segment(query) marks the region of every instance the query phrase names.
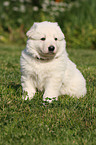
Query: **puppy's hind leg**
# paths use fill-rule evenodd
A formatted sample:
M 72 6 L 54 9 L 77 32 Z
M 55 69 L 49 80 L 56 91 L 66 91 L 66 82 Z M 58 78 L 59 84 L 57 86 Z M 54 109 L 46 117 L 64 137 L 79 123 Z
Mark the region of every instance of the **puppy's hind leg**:
M 75 74 L 73 76 L 70 80 L 69 83 L 64 85 L 64 83 L 62 86 L 60 92 L 61 90 L 61 95 L 66 95 L 64 94 L 71 96 L 79 98 L 85 96 L 86 92 L 87 92 L 86 87 L 86 81 L 83 76 L 79 71 L 80 70 L 76 70 Z

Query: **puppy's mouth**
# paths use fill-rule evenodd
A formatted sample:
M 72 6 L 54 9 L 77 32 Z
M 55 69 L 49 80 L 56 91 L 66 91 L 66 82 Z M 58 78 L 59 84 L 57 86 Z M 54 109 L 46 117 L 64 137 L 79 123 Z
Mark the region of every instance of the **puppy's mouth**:
M 40 58 L 37 59 L 48 60 L 50 60 L 54 58 L 56 54 L 57 53 L 51 52 L 45 53 L 40 50 L 39 53 Z

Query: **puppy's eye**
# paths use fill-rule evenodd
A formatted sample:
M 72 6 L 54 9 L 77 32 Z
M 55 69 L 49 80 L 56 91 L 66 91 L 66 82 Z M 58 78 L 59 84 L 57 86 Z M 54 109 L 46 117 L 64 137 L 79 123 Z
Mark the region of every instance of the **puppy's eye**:
M 45 41 L 47 39 L 44 37 L 40 39 L 43 41 Z
M 59 39 L 55 38 L 55 42 L 56 41 Z

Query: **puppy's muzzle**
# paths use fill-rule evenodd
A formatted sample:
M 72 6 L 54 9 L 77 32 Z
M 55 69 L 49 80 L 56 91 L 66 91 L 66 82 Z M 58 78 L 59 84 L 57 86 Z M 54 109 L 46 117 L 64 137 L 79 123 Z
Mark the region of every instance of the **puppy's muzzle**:
M 48 47 L 48 51 L 51 53 L 53 53 L 55 49 L 56 48 L 52 45 Z

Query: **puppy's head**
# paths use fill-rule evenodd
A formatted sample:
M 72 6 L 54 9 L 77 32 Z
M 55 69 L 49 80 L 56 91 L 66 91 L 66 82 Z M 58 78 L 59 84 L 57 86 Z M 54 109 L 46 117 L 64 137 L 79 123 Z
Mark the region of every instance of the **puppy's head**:
M 56 57 L 60 54 L 61 50 L 63 52 L 65 48 L 65 44 L 64 35 L 61 30 L 57 23 L 45 22 L 47 21 L 39 23 L 34 23 L 33 25 L 27 33 L 28 38 L 27 43 L 27 52 L 28 50 L 30 54 L 31 52 L 35 58 L 36 57 L 46 59 L 50 59 Z

